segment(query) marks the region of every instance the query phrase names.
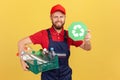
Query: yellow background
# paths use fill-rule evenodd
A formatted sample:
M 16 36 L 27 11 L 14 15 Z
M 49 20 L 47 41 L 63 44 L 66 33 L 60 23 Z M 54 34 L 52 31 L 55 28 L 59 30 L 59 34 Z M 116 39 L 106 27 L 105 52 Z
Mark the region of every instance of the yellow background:
M 45 29 L 51 26 L 51 22 L 49 16 L 49 12 L 52 6 L 58 3 L 62 4 L 66 9 L 67 13 L 66 23 L 65 25 L 65 29 L 68 29 L 68 27 L 72 22 L 77 21 L 81 21 L 85 23 L 91 31 L 92 37 L 91 44 L 92 42 L 92 50 L 88 52 L 76 47 L 71 47 L 71 51 L 70 64 L 73 70 L 73 80 L 120 80 L 120 46 L 119 48 L 120 42 L 120 0 L 0 0 L 0 80 L 40 80 L 40 75 L 34 75 L 34 74 L 30 72 L 26 72 L 22 70 L 18 57 L 16 57 L 17 47 L 17 42 L 21 39 L 42 29 Z

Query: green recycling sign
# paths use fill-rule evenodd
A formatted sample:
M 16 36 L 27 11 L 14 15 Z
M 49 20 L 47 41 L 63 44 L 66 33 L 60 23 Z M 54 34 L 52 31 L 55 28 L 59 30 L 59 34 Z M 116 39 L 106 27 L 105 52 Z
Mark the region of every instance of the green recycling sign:
M 86 25 L 81 22 L 74 22 L 69 26 L 68 31 L 68 33 L 69 37 L 76 41 L 80 40 L 84 40 L 85 37 L 87 33 L 87 29 Z

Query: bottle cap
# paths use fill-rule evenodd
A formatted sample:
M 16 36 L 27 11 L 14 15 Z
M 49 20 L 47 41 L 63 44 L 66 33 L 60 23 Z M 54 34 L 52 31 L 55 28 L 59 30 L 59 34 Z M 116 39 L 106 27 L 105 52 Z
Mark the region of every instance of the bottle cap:
M 43 51 L 47 51 L 46 47 L 45 49 L 44 47 Z
M 53 51 L 54 49 L 55 48 L 51 47 L 50 50 Z
M 35 51 L 32 51 L 32 54 L 35 54 Z

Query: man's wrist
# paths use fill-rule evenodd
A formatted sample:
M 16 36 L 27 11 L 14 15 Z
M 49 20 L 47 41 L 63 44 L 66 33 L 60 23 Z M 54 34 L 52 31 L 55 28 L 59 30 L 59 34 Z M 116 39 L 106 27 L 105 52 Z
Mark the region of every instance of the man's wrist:
M 84 43 L 86 44 L 90 44 L 90 39 L 84 39 Z
M 84 39 L 84 41 L 90 41 L 90 39 L 86 38 L 88 39 Z

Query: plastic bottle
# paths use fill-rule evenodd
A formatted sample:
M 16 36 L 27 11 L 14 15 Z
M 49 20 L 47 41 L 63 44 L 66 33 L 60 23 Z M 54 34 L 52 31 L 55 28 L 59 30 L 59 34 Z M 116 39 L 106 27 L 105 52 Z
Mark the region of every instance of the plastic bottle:
M 43 52 L 45 55 L 48 55 L 49 51 L 45 48 L 44 47 Z
M 48 55 L 49 55 L 49 52 L 45 47 L 42 52 L 43 56 L 44 61 L 45 60 L 48 60 L 49 62 L 50 59 Z
M 36 52 L 35 51 L 35 55 L 39 57 L 43 57 L 42 52 L 44 50 L 41 49 L 39 50 Z
M 51 48 L 50 49 L 50 50 L 53 58 L 56 54 L 53 47 Z
M 24 49 L 20 54 L 21 58 L 26 61 L 27 60 L 33 60 L 30 56 L 29 54 L 33 53 L 31 54 L 35 53 L 34 52 L 30 46 L 26 45 L 24 48 Z
M 30 54 L 26 54 L 25 51 L 22 51 L 20 55 L 21 58 L 25 61 L 30 60 L 34 60 L 28 55 Z

